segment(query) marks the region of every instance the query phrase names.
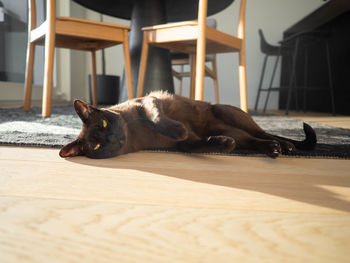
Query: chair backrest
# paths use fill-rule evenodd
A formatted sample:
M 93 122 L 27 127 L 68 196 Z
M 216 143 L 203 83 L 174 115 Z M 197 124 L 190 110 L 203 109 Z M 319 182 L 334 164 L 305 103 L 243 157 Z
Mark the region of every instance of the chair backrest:
M 36 5 L 36 0 L 28 0 L 28 8 L 29 12 L 28 17 L 28 30 L 30 31 L 36 28 L 37 26 L 37 21 L 36 23 L 37 18 Z M 56 15 L 56 0 L 44 0 L 42 1 L 46 1 L 46 19 L 48 22 L 50 27 L 52 27 L 52 25 L 55 21 Z
M 201 39 L 202 43 L 201 47 L 204 47 L 204 50 L 197 50 L 197 52 L 205 54 L 205 40 L 206 28 L 207 18 L 206 20 L 207 12 L 207 1 L 209 0 L 199 0 L 198 13 L 198 38 Z M 245 18 L 246 0 L 240 0 L 240 8 L 238 22 L 237 33 L 237 37 L 241 39 L 242 41 L 242 49 L 245 49 Z M 242 54 L 239 59 L 240 59 L 240 66 L 245 60 L 245 52 L 242 52 Z
M 258 31 L 260 38 L 260 48 L 263 53 L 266 53 L 266 49 L 269 44 L 267 42 L 264 35 L 262 30 L 260 28 Z
M 28 30 L 30 31 L 36 28 L 36 1 L 34 0 L 28 0 Z
M 207 1 L 209 0 L 199 0 L 198 11 L 198 22 L 200 29 L 201 27 L 200 31 L 205 32 L 203 30 L 206 24 L 212 27 L 216 28 L 216 20 L 215 22 L 215 26 L 213 26 L 209 25 L 208 21 L 212 18 L 206 19 L 207 13 Z M 245 16 L 246 4 L 246 0 L 240 0 L 240 8 L 238 21 L 237 34 L 238 37 L 244 40 L 245 34 Z

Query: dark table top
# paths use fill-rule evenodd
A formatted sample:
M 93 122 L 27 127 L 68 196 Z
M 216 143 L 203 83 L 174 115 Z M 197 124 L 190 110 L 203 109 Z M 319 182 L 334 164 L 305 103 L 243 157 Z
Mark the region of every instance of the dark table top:
M 350 10 L 350 0 L 331 0 L 326 3 L 315 10 L 290 27 L 284 31 L 284 36 L 288 36 L 303 32 L 307 32 L 312 31 L 332 20 L 336 17 Z
M 126 19 L 130 19 L 133 7 L 133 3 L 141 0 L 72 0 L 75 2 L 80 4 L 85 7 L 101 13 L 120 18 Z M 166 2 L 166 17 L 167 22 L 171 22 L 185 20 L 196 19 L 198 12 L 198 0 L 162 0 Z M 235 0 L 208 0 L 208 16 L 212 15 L 221 11 L 231 4 Z

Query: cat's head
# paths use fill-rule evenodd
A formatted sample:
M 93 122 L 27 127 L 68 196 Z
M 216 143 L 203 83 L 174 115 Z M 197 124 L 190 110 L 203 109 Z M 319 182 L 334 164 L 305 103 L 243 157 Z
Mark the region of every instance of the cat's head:
M 74 100 L 74 107 L 76 112 L 79 116 L 83 123 L 81 132 L 77 139 L 63 147 L 60 151 L 59 155 L 64 158 L 67 157 L 71 157 L 80 155 L 84 155 L 91 158 L 108 158 L 116 156 L 122 153 L 126 142 L 125 123 L 121 115 L 117 113 L 102 109 L 101 110 L 93 107 L 84 102 L 79 100 Z

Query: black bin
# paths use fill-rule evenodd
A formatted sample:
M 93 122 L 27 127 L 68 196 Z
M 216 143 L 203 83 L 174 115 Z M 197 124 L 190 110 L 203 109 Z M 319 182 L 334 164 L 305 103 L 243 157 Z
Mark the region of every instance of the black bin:
M 118 103 L 119 97 L 120 76 L 110 75 L 98 75 L 96 76 L 97 88 L 97 97 L 98 105 L 113 105 Z M 91 75 L 89 75 L 89 92 L 90 102 L 92 105 L 92 94 Z

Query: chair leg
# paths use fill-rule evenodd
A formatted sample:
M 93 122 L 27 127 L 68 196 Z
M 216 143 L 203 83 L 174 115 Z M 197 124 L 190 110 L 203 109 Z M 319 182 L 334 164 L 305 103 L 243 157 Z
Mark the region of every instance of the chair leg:
M 273 82 L 275 75 L 275 74 L 279 60 L 280 56 L 278 55 L 275 62 L 271 78 L 267 94 L 265 101 L 263 112 L 265 112 L 267 107 L 267 105 L 269 98 L 272 88 Z
M 261 90 L 262 92 L 262 87 L 265 71 L 268 58 L 268 57 L 269 56 L 265 55 L 264 61 L 259 83 L 258 91 L 255 103 L 255 107 L 254 108 L 256 112 L 257 110 L 260 96 Z
M 35 58 L 35 46 L 32 42 L 31 44 L 28 40 L 27 56 L 26 61 L 26 67 L 24 93 L 25 91 L 24 100 L 24 108 L 25 112 L 30 110 L 31 102 L 32 86 L 33 78 L 34 56 Z
M 55 44 L 55 34 L 53 31 L 52 33 L 48 33 L 46 34 L 45 43 L 45 56 L 44 77 L 43 93 L 42 108 L 42 116 L 44 117 L 48 117 L 51 115 L 52 99 L 53 77 L 54 56 Z
M 204 85 L 205 67 L 205 38 L 203 44 L 201 40 L 197 42 L 197 46 L 198 52 L 197 50 L 196 65 L 196 69 L 195 88 L 195 99 L 198 100 L 203 100 L 204 98 Z
M 190 97 L 191 99 L 195 99 L 195 87 L 196 69 L 196 54 L 190 54 L 190 61 L 191 75 L 190 92 Z
M 91 51 L 91 55 L 92 69 L 91 81 L 92 85 L 92 96 L 93 106 L 96 107 L 98 106 L 97 99 L 97 91 L 96 74 L 96 53 L 95 51 Z
M 219 101 L 219 95 L 218 84 L 217 69 L 216 56 L 212 62 L 212 68 L 214 75 L 213 82 L 215 97 L 215 101 L 218 105 Z
M 143 96 L 144 82 L 146 71 L 147 62 L 149 45 L 148 42 L 148 37 L 146 32 L 144 32 L 144 36 L 142 46 L 142 50 L 140 63 L 139 70 L 138 84 L 137 97 L 139 97 Z
M 244 47 L 243 47 L 240 52 L 239 55 L 239 78 L 240 98 L 240 107 L 244 112 L 248 112 L 247 99 L 247 88 L 246 69 L 245 54 Z
M 206 27 L 207 5 L 207 1 L 199 1 L 198 10 L 198 25 L 196 53 L 196 69 L 195 92 L 195 100 L 203 100 L 204 96 L 204 87 L 205 65 L 206 43 Z
M 129 47 L 128 36 L 128 31 L 125 30 L 124 33 L 123 50 L 124 54 L 125 66 L 125 71 L 127 84 L 128 94 L 128 98 L 130 99 L 134 98 L 132 80 L 132 76 L 131 63 Z

